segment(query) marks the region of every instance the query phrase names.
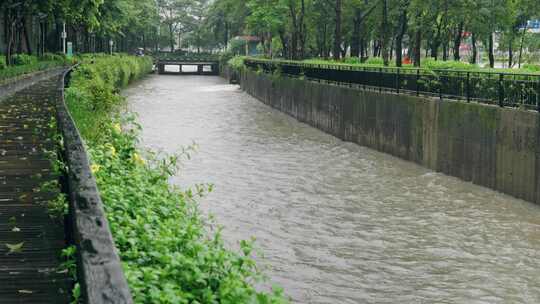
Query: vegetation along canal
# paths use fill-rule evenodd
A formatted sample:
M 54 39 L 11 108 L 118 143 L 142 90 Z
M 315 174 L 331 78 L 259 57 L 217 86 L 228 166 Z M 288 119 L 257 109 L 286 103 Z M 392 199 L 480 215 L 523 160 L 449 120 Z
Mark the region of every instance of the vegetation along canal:
M 199 149 L 184 165 L 178 176 L 172 182 L 184 188 L 200 183 L 214 183 L 214 191 L 201 200 L 202 210 L 215 215 L 217 222 L 225 226 L 224 238 L 233 246 L 240 240 L 254 236 L 267 264 L 271 281 L 282 286 L 295 303 L 540 303 L 540 255 L 540 207 L 484 188 L 433 172 L 411 163 L 353 144 L 344 142 L 299 122 L 261 103 L 219 77 L 189 76 L 152 76 L 127 90 L 128 100 L 143 126 L 143 145 L 172 153 L 195 142 Z

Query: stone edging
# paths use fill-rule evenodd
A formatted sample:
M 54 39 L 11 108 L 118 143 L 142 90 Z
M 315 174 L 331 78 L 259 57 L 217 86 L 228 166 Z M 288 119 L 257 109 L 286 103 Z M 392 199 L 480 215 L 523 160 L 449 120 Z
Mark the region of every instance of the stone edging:
M 105 214 L 95 179 L 90 168 L 88 156 L 79 132 L 66 106 L 64 96 L 64 87 L 74 66 L 64 72 L 58 83 L 58 89 L 60 97 L 57 101 L 57 112 L 58 126 L 63 136 L 64 146 L 64 159 L 69 170 L 66 177 L 67 191 L 69 203 L 69 218 L 73 240 L 77 247 L 78 263 L 78 278 L 81 288 L 82 301 L 88 304 L 123 303 L 129 304 L 133 303 L 131 295 Z

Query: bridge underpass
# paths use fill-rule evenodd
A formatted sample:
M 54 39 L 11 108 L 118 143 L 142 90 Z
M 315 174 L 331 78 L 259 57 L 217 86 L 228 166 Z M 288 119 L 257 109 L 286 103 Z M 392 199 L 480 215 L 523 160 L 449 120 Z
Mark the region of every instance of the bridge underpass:
M 219 75 L 219 61 L 215 59 L 209 58 L 190 58 L 180 57 L 178 58 L 159 58 L 155 63 L 158 74 L 165 74 L 188 75 Z

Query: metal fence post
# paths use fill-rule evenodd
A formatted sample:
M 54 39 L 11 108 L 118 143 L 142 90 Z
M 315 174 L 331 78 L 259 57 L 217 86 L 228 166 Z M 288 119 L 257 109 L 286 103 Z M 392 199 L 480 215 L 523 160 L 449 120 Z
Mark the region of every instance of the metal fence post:
M 381 82 L 379 86 L 379 92 L 382 92 L 382 68 L 379 68 L 379 81 Z
M 540 112 L 540 100 L 539 102 L 540 96 L 540 76 L 537 78 L 539 78 L 537 84 L 537 88 L 536 101 L 537 111 Z
M 470 94 L 470 72 L 467 72 L 467 77 L 466 90 L 467 102 L 470 102 L 471 97 Z
M 441 101 L 443 98 L 442 89 L 443 85 L 443 81 L 442 74 L 445 72 L 441 72 L 441 76 L 439 76 L 439 97 Z
M 503 84 L 504 78 L 504 74 L 500 73 L 502 74 L 499 74 L 499 81 L 498 85 L 499 97 L 499 105 L 500 107 L 504 107 L 504 89 Z
M 398 95 L 400 92 L 400 70 L 401 69 L 397 68 L 397 78 L 396 89 Z
M 420 94 L 419 89 L 420 73 L 420 69 L 417 69 L 416 72 L 417 72 L 416 75 L 416 95 L 419 96 Z

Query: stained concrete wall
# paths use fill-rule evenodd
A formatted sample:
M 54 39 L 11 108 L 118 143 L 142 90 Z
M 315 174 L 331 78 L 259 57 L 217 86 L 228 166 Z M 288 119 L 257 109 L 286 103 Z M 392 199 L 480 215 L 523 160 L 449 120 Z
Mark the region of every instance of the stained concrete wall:
M 302 121 L 346 141 L 354 142 L 422 165 L 428 168 L 536 203 L 540 203 L 540 178 L 539 113 L 479 104 L 369 91 L 302 80 L 244 71 L 241 77 L 241 85 L 244 90 L 261 101 Z

